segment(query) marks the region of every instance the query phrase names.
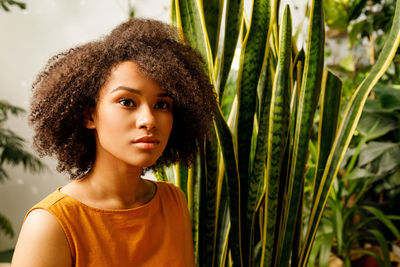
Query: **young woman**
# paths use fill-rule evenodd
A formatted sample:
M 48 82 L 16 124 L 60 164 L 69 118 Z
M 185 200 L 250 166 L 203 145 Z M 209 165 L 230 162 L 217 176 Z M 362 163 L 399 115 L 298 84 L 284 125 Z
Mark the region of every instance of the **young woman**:
M 180 161 L 190 164 L 209 129 L 216 103 L 214 94 L 200 57 L 193 49 L 179 40 L 179 35 L 175 29 L 158 21 L 132 19 L 120 25 L 102 39 L 79 46 L 51 58 L 34 83 L 30 119 L 35 131 L 34 145 L 41 156 L 55 156 L 58 161 L 57 171 L 68 173 L 72 181 L 67 185 L 58 189 L 36 205 L 27 214 L 16 247 L 12 263 L 12 267 L 27 266 L 78 266 L 194 266 L 191 225 L 184 194 L 180 189 L 169 183 L 148 181 L 141 178 L 144 169 L 170 164 Z

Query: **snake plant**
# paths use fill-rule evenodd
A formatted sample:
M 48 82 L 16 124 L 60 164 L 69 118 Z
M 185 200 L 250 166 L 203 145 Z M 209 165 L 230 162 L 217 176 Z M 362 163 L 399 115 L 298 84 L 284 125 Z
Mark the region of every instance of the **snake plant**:
M 319 223 L 335 177 L 361 115 L 362 110 L 370 91 L 387 69 L 399 45 L 400 39 L 400 5 L 397 1 L 392 27 L 384 48 L 370 73 L 360 84 L 340 117 L 341 80 L 324 67 L 324 45 L 325 41 L 324 20 L 322 1 L 312 0 L 309 12 L 309 21 L 307 42 L 304 48 L 299 49 L 293 36 L 291 13 L 289 6 L 281 5 L 279 0 L 253 0 L 250 19 L 245 14 L 243 0 L 172 0 L 171 13 L 171 22 L 187 36 L 187 40 L 203 56 L 208 74 L 221 104 L 224 100 L 224 93 L 235 53 L 240 54 L 234 99 L 228 116 L 224 116 L 221 110 L 215 114 L 213 134 L 204 144 L 199 144 L 200 150 L 196 161 L 189 167 L 179 164 L 156 171 L 158 179 L 167 179 L 177 184 L 185 192 L 192 218 L 195 256 L 197 266 L 306 266 Z M 318 111 L 320 118 L 317 152 L 318 161 L 315 173 L 312 204 L 307 222 L 303 223 L 303 204 L 306 163 L 313 119 Z

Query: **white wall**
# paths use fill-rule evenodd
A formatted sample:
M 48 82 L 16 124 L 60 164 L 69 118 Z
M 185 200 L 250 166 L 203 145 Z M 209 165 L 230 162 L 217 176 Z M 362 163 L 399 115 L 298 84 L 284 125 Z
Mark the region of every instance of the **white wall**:
M 61 51 L 82 43 L 95 39 L 108 32 L 117 25 L 128 18 L 128 0 L 25 0 L 27 7 L 27 11 L 22 11 L 14 6 L 9 14 L 0 9 L 0 99 L 5 99 L 11 103 L 29 110 L 30 88 L 35 76 L 44 65 L 49 57 Z M 0 234 L 0 251 L 14 247 L 26 211 L 48 194 L 68 182 L 68 178 L 55 171 L 55 161 L 51 159 L 44 159 L 51 170 L 39 175 L 34 175 L 23 171 L 22 167 L 7 167 L 10 179 L 0 185 L 0 213 L 7 216 L 11 221 L 17 236 L 13 240 Z M 168 22 L 169 18 L 169 0 L 139 0 L 130 2 L 135 6 L 135 16 L 153 18 Z M 8 126 L 27 140 L 26 149 L 30 149 L 32 130 L 28 127 L 26 117 L 9 119 Z

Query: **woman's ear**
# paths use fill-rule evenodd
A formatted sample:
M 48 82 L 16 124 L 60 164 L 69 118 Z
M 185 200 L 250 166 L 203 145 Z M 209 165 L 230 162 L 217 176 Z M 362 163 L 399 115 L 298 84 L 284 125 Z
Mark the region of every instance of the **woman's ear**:
M 94 121 L 93 116 L 94 115 L 92 109 L 85 109 L 83 113 L 84 117 L 84 126 L 88 129 L 95 129 L 95 125 Z

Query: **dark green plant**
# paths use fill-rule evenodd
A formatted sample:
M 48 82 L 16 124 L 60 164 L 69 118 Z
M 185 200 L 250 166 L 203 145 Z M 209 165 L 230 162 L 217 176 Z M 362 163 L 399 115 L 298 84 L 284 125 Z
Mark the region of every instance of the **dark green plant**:
M 6 123 L 9 115 L 13 115 L 17 116 L 23 114 L 25 110 L 10 104 L 4 100 L 0 100 L 0 182 L 4 182 L 9 176 L 5 168 L 7 166 L 15 166 L 22 165 L 26 171 L 37 173 L 42 171 L 46 168 L 40 160 L 25 149 L 25 141 L 13 131 L 7 127 Z M 12 237 L 14 234 L 11 224 L 6 217 L 0 214 L 0 231 L 9 236 Z
M 242 1 L 218 1 L 172 0 L 172 22 L 187 35 L 189 41 L 204 57 L 211 82 L 214 86 L 220 102 L 224 103 L 224 93 L 233 58 L 237 49 L 241 51 L 234 99 L 228 117 L 220 111 L 215 116 L 215 135 L 204 144 L 199 144 L 202 151 L 197 160 L 190 168 L 179 164 L 156 173 L 160 179 L 166 179 L 161 174 L 166 173 L 169 180 L 180 186 L 186 194 L 192 218 L 196 263 L 201 266 L 306 266 L 325 204 L 342 160 L 352 137 L 369 93 L 391 62 L 400 42 L 400 5 L 397 5 L 396 14 L 389 37 L 375 65 L 357 88 L 349 101 L 341 119 L 340 114 L 341 81 L 331 73 L 324 69 L 324 49 L 325 39 L 322 1 L 311 1 L 307 45 L 304 49 L 297 49 L 292 33 L 290 9 L 282 6 L 283 14 L 279 20 L 280 1 L 270 0 L 254 0 L 250 21 L 246 21 Z M 320 98 L 318 142 L 315 148 L 317 160 L 311 191 L 312 198 L 309 210 L 310 216 L 306 224 L 302 224 L 305 177 L 309 141 L 313 131 L 313 121 Z

